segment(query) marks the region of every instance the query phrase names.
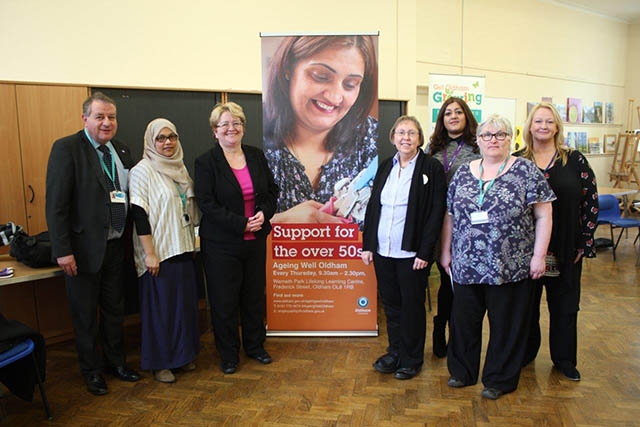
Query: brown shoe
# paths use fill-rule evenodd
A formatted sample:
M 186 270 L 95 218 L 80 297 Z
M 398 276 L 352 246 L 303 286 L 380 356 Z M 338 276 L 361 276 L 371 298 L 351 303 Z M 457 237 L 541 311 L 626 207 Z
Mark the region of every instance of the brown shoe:
M 176 379 L 174 375 L 171 370 L 167 369 L 163 369 L 154 372 L 154 376 L 157 381 L 164 383 L 172 383 L 176 381 Z

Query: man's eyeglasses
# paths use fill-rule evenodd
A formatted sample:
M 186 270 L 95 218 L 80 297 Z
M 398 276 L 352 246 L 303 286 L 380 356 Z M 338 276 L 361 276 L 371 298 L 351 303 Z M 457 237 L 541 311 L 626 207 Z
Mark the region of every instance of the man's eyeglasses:
M 405 135 L 411 138 L 412 138 L 418 135 L 418 132 L 414 130 L 404 131 L 405 130 L 400 130 L 398 131 L 394 131 L 394 134 L 401 137 L 404 137 Z
M 494 136 L 498 141 L 504 141 L 509 134 L 505 132 L 499 131 L 501 132 L 493 133 L 485 133 L 478 135 L 483 141 L 487 142 L 491 141 Z
M 162 143 L 166 142 L 167 139 L 171 141 L 172 142 L 176 142 L 178 139 L 178 135 L 174 133 L 173 133 L 169 135 L 159 135 L 156 137 L 156 141 L 160 143 Z
M 228 128 L 232 126 L 235 128 L 240 128 L 243 126 L 242 122 L 238 121 L 235 121 L 231 122 L 225 122 L 221 123 L 216 126 L 217 128 L 221 128 L 223 129 Z

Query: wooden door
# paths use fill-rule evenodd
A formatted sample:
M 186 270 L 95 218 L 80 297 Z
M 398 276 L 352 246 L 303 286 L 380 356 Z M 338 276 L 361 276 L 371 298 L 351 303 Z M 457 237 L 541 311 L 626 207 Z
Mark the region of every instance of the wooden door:
M 0 153 L 2 153 L 2 178 L 0 182 L 0 194 L 2 198 L 0 205 L 0 224 L 11 222 L 26 227 L 26 216 L 23 181 L 23 172 L 21 162 L 20 142 L 19 135 L 15 85 L 1 83 L 0 88 Z M 1 246 L 0 254 L 6 254 L 9 250 L 9 246 Z
M 42 85 L 25 85 L 17 84 L 16 89 L 24 182 L 24 188 L 23 192 L 26 203 L 27 229 L 29 234 L 36 234 L 47 229 L 45 214 L 45 184 L 47 164 L 51 146 L 55 140 L 78 131 L 84 127 L 81 118 L 82 102 L 87 98 L 89 91 L 87 87 L 50 86 Z

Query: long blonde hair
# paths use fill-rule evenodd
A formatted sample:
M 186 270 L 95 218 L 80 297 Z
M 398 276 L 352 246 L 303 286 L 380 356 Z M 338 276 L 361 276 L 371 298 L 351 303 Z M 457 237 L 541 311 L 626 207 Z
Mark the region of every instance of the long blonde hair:
M 525 147 L 521 155 L 529 160 L 533 160 L 533 138 L 530 131 L 533 117 L 538 110 L 542 108 L 545 108 L 551 111 L 558 131 L 554 137 L 554 144 L 559 156 L 562 160 L 563 167 L 567 163 L 568 157 L 571 151 L 565 144 L 563 129 L 563 121 L 554 105 L 547 102 L 541 102 L 534 106 L 526 120 L 523 127 L 523 138 L 525 142 Z

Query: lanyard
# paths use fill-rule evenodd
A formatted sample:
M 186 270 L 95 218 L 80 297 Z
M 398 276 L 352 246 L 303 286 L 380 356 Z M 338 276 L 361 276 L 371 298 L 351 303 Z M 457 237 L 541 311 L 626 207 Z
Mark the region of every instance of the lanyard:
M 483 172 L 482 160 L 480 161 L 479 168 L 479 174 L 480 176 L 478 180 L 479 182 L 479 192 L 478 205 L 481 210 L 484 199 L 485 194 L 490 190 L 498 176 L 502 173 L 509 159 L 509 155 L 507 157 L 498 170 L 496 175 L 489 183 L 485 191 L 482 178 Z
M 104 161 L 103 156 L 103 155 L 98 156 L 102 167 L 105 173 L 111 182 L 112 182 L 114 189 L 119 190 L 118 186 L 116 185 L 115 178 L 116 174 L 115 169 L 115 161 L 113 157 L 113 153 L 111 153 L 111 166 L 110 164 L 111 172 L 107 167 L 107 166 Z M 110 151 L 109 147 L 106 148 Z
M 174 180 L 173 182 L 178 192 L 182 203 L 183 211 L 186 212 L 186 193 L 183 193 L 180 189 L 178 185 Z
M 548 170 L 552 167 L 556 160 L 558 155 L 558 150 L 556 150 L 554 154 L 549 163 L 543 171 L 543 174 L 546 179 L 550 179 L 549 178 Z M 534 160 L 535 162 L 535 158 L 534 156 Z
M 461 150 L 464 144 L 464 141 L 460 141 L 457 148 L 454 152 L 453 154 L 450 162 L 448 162 L 448 159 L 446 147 L 444 148 L 443 153 L 443 159 L 445 174 L 447 174 L 453 165 L 454 162 Z

